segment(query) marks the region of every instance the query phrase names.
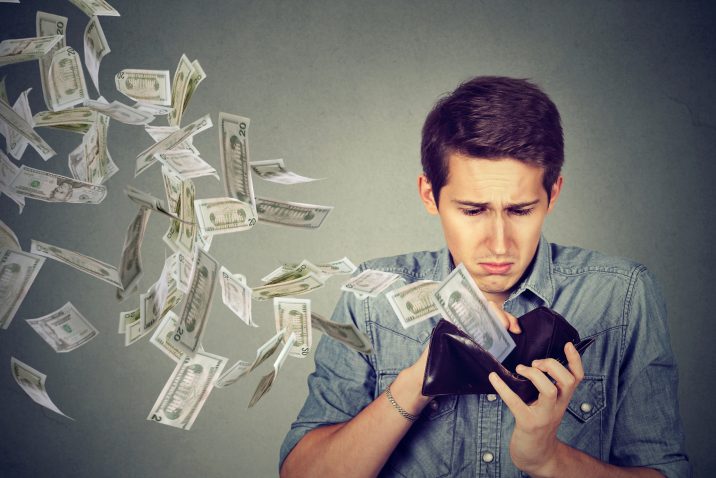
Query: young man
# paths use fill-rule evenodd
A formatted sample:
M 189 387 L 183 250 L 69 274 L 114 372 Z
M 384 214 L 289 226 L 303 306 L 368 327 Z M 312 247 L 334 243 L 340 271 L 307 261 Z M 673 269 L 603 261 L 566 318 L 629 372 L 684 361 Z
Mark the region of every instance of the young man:
M 678 411 L 676 366 L 670 345 L 664 301 L 652 275 L 640 264 L 574 247 L 551 244 L 541 234 L 543 222 L 557 202 L 562 186 L 563 140 L 558 111 L 548 96 L 528 81 L 498 77 L 477 77 L 463 84 L 436 104 L 424 124 L 421 153 L 424 174 L 418 178 L 419 194 L 429 214 L 439 215 L 447 247 L 437 252 L 420 252 L 371 261 L 359 267 L 396 272 L 403 278 L 394 287 L 424 279 L 443 281 L 456 265 L 462 262 L 487 298 L 494 303 L 510 331 L 519 333 L 515 317 L 544 305 L 563 315 L 583 337 L 597 338 L 581 357 L 569 343 L 565 348 L 568 367 L 550 358 L 519 366 L 517 372 L 531 381 L 540 392 L 537 401 L 526 404 L 494 374 L 489 377 L 498 394 L 426 397 L 421 394 L 430 334 L 439 316 L 404 330 L 384 295 L 361 300 L 348 292 L 342 295 L 332 320 L 353 323 L 372 340 L 374 355 L 360 354 L 329 338 L 322 338 L 315 352 L 316 370 L 308 379 L 309 397 L 281 447 L 280 476 L 465 476 L 486 477 L 555 476 L 690 476 L 690 468 L 683 447 L 683 433 Z

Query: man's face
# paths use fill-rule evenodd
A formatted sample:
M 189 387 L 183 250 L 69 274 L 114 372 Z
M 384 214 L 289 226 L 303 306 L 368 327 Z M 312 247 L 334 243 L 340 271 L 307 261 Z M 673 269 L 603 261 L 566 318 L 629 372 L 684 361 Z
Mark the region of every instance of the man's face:
M 561 189 L 562 177 L 558 179 L 552 189 L 549 208 L 547 202 L 547 194 L 542 185 L 543 169 L 508 158 L 495 160 L 479 159 L 455 153 L 449 156 L 449 175 L 446 183 L 440 191 L 439 209 L 435 206 L 431 185 L 423 175 L 418 179 L 421 197 L 429 213 L 439 215 L 447 245 L 456 264 L 463 263 L 479 287 L 489 299 L 501 305 L 508 296 L 511 289 L 520 279 L 535 255 L 545 217 L 553 208 Z

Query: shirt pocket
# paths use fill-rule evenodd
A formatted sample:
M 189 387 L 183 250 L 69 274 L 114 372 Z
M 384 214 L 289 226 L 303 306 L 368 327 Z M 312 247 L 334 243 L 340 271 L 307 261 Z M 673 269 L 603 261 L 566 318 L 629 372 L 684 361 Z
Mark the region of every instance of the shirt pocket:
M 419 477 L 423 476 L 436 477 L 448 476 L 451 474 L 456 410 L 458 395 L 438 397 L 428 404 L 395 449 L 379 476 L 392 476 Z M 378 380 L 380 389 L 384 390 L 397 376 L 397 371 L 390 370 L 379 372 Z
M 578 386 L 571 399 L 561 425 L 558 432 L 558 437 L 570 445 L 589 454 L 595 458 L 602 459 L 602 417 L 605 412 L 606 404 L 605 376 L 586 375 Z

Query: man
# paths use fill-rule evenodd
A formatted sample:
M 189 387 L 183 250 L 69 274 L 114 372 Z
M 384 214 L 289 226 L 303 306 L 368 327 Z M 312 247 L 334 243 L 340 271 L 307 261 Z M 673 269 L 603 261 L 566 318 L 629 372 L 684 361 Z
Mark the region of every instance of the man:
M 439 316 L 404 330 L 384 296 L 362 300 L 345 293 L 334 311 L 333 320 L 354 322 L 371 340 L 376 354 L 362 355 L 329 338 L 322 338 L 315 355 L 316 370 L 309 378 L 309 397 L 281 447 L 281 476 L 526 476 L 689 476 L 678 409 L 676 365 L 670 346 L 664 301 L 652 275 L 640 264 L 587 250 L 550 244 L 541 234 L 544 220 L 556 205 L 562 186 L 563 141 L 559 113 L 549 97 L 528 81 L 497 77 L 477 77 L 463 84 L 433 107 L 423 127 L 421 155 L 424 174 L 418 178 L 419 194 L 428 212 L 440 217 L 447 248 L 436 252 L 421 252 L 371 261 L 359 267 L 397 272 L 403 280 L 393 287 L 424 279 L 443 281 L 455 266 L 462 262 L 486 297 L 496 306 L 510 332 L 520 332 L 515 317 L 544 305 L 563 315 L 579 332 L 582 338 L 595 337 L 595 343 L 580 356 L 569 343 L 565 348 L 567 367 L 550 358 L 516 368 L 540 391 L 536 402 L 526 404 L 493 373 L 489 378 L 498 394 L 425 397 L 421 394 L 430 334 Z

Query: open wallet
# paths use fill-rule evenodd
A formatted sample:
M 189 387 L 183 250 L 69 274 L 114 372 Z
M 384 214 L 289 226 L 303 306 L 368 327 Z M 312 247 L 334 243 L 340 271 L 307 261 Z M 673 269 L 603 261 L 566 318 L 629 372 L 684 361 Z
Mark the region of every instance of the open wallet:
M 432 332 L 422 390 L 424 396 L 433 396 L 463 394 L 484 394 L 497 393 L 487 378 L 490 372 L 495 372 L 504 380 L 507 385 L 527 403 L 534 401 L 539 393 L 531 381 L 515 372 L 515 368 L 518 364 L 529 365 L 536 359 L 553 358 L 566 366 L 567 360 L 563 350 L 566 342 L 572 342 L 580 355 L 595 341 L 592 337 L 581 341 L 577 331 L 561 315 L 546 307 L 540 307 L 525 314 L 517 319 L 522 332 L 518 334 L 509 333 L 517 345 L 502 363 L 451 322 L 441 319 Z

